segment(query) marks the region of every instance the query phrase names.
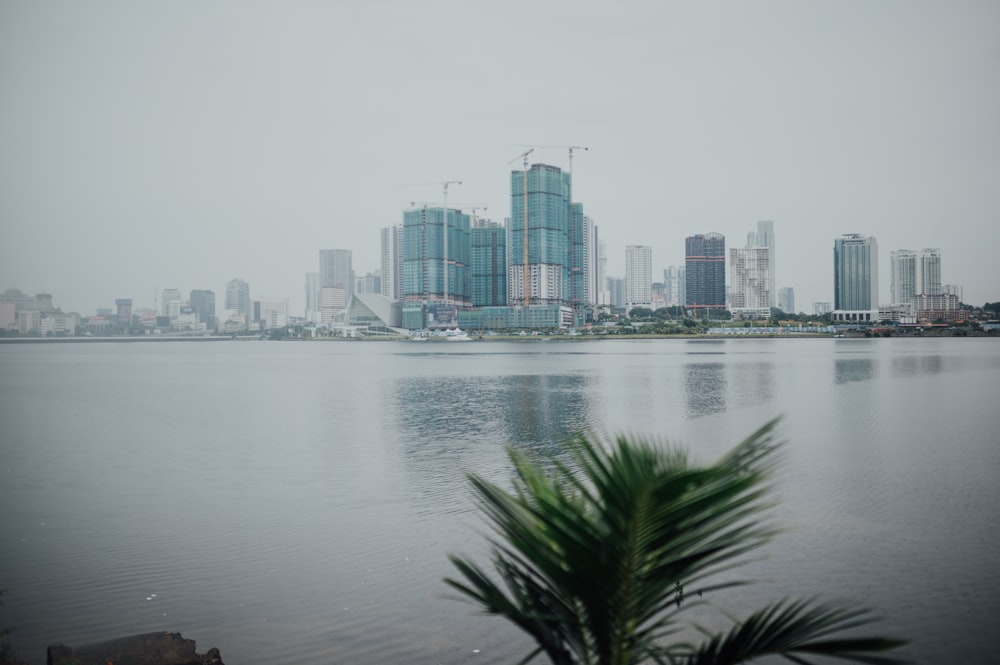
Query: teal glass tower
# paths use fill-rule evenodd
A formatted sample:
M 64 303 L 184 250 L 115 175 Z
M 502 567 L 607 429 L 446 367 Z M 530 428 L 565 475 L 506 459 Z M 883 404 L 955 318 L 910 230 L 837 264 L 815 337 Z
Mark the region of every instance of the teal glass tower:
M 571 187 L 570 174 L 554 166 L 534 163 L 528 171 L 511 171 L 511 216 L 509 224 L 509 300 L 511 305 L 540 305 L 557 304 L 573 308 L 575 322 L 582 323 L 585 295 L 585 257 L 586 253 L 583 206 L 570 200 Z
M 424 207 L 405 211 L 403 215 L 402 264 L 402 299 L 404 303 L 404 327 L 423 328 L 431 321 L 447 324 L 456 320 L 454 308 L 471 306 L 470 283 L 470 218 L 458 210 Z M 419 321 L 414 312 L 420 312 Z
M 507 251 L 506 228 L 493 222 L 471 229 L 471 298 L 473 307 L 502 306 L 507 305 Z
M 856 234 L 846 234 L 834 240 L 834 308 L 833 317 L 834 321 L 857 322 L 866 322 L 877 321 L 879 304 L 878 299 L 878 278 L 877 243 L 875 238 Z

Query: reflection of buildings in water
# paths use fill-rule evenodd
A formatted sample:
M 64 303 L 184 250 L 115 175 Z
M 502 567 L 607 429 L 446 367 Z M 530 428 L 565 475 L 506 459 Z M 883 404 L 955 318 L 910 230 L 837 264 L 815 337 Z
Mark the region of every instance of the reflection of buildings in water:
M 858 359 L 835 359 L 834 378 L 836 384 L 841 384 L 851 382 L 871 380 L 876 374 L 876 364 L 873 358 L 862 358 Z
M 731 366 L 729 370 L 729 375 L 733 385 L 729 393 L 735 406 L 742 407 L 762 404 L 775 399 L 777 394 L 776 383 L 776 370 L 775 363 L 770 361 L 762 361 L 749 363 L 738 363 Z
M 505 446 L 510 445 L 519 449 L 558 452 L 571 434 L 585 428 L 587 415 L 586 378 L 580 374 L 459 377 L 451 376 L 408 378 L 397 381 L 393 392 L 395 404 L 390 405 L 407 472 L 419 478 L 418 483 L 428 489 L 436 479 L 445 480 L 449 485 L 456 475 L 506 463 Z M 459 490 L 464 491 L 468 488 L 461 484 Z
M 945 357 L 936 354 L 934 355 L 909 355 L 893 357 L 890 366 L 893 377 L 928 375 L 937 374 L 945 370 Z
M 725 411 L 727 407 L 727 381 L 725 371 L 725 365 L 721 362 L 712 362 L 708 363 L 691 363 L 684 366 L 684 389 L 686 401 L 686 415 L 691 418 L 708 415 Z

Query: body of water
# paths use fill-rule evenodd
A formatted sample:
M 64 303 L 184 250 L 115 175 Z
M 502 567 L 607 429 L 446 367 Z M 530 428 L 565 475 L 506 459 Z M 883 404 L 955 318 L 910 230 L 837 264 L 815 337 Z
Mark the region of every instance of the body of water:
M 515 628 L 447 597 L 448 553 L 482 554 L 484 529 L 463 474 L 471 471 L 502 482 L 510 472 L 505 445 L 559 454 L 569 432 L 628 433 L 686 445 L 698 459 L 712 460 L 773 416 L 782 414 L 787 457 L 777 480 L 777 521 L 786 529 L 744 573 L 762 582 L 711 600 L 738 615 L 778 597 L 820 595 L 871 605 L 887 618 L 877 629 L 913 640 L 904 653 L 921 662 L 993 663 L 1000 606 L 997 511 L 1000 501 L 1000 339 L 742 339 L 721 341 L 655 340 L 435 343 L 392 342 L 0 345 L 0 588 L 7 588 L 0 626 L 14 624 L 13 643 L 31 663 L 43 663 L 45 646 L 58 641 L 73 645 L 155 630 L 181 631 L 203 650 L 215 645 L 231 665 L 295 662 L 446 664 L 515 662 L 531 648 Z

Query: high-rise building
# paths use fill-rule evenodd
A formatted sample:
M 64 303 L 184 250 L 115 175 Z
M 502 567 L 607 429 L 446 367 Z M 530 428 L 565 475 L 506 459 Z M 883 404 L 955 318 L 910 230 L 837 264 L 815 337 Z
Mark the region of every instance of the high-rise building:
M 788 314 L 796 314 L 794 296 L 794 289 L 791 287 L 783 287 L 778 290 L 778 303 L 777 308 Z
M 400 300 L 402 296 L 402 226 L 396 225 L 381 228 L 381 257 L 382 295 L 393 300 Z
M 314 321 L 318 316 L 320 309 L 320 293 L 319 272 L 310 272 L 305 274 L 305 308 L 304 315 L 307 320 Z
M 557 167 L 544 164 L 535 164 L 527 171 L 511 171 L 511 214 L 508 230 L 508 248 L 510 263 L 508 294 L 511 304 L 549 304 L 572 305 L 576 315 L 583 310 L 585 293 L 583 286 L 585 254 L 584 214 L 582 204 L 570 203 L 570 175 Z
M 725 256 L 725 237 L 718 233 L 707 233 L 687 237 L 685 245 L 685 269 L 686 293 L 685 303 L 688 308 L 694 309 L 696 317 L 699 309 L 709 309 L 724 310 L 726 303 Z
M 626 307 L 626 282 L 625 278 L 613 277 L 608 276 L 607 281 L 611 307 L 618 309 L 622 309 Z
M 650 246 L 642 245 L 626 245 L 625 305 L 627 309 L 638 306 L 649 307 L 652 303 L 652 250 Z
M 912 298 L 917 293 L 916 268 L 916 251 L 905 249 L 890 251 L 890 304 L 896 306 L 902 306 L 908 309 Z
M 161 301 L 161 305 L 160 314 L 163 316 L 171 316 L 171 302 L 180 302 L 182 298 L 180 290 L 172 288 L 162 290 Z
M 607 250 L 605 242 L 602 240 L 598 242 L 597 257 L 597 294 L 595 302 L 601 305 L 609 305 L 611 304 L 607 281 Z
M 599 229 L 591 217 L 584 216 L 583 221 L 584 248 L 583 267 L 584 282 L 583 303 L 586 308 L 591 309 L 598 303 L 599 294 L 603 287 L 599 269 L 600 251 Z
M 962 285 L 958 284 L 942 284 L 942 293 L 948 295 L 953 295 L 957 297 L 959 301 L 964 303 L 964 290 Z
M 472 305 L 477 307 L 492 306 L 502 306 L 507 304 L 507 245 L 506 228 L 500 224 L 486 220 L 480 220 L 479 225 L 471 229 L 471 267 L 470 272 Z
M 422 302 L 427 305 L 436 303 L 447 307 L 454 306 L 462 307 L 471 305 L 469 290 L 470 217 L 458 210 L 439 208 L 422 207 L 403 212 L 402 267 L 402 300 L 409 302 Z M 448 257 L 445 261 L 445 225 L 448 233 L 447 249 Z M 444 276 L 447 265 L 447 284 Z
M 676 266 L 668 266 L 664 271 L 663 275 L 664 285 L 664 298 L 667 307 L 685 305 L 685 268 Z
M 381 294 L 382 286 L 382 280 L 380 271 L 366 273 L 355 280 L 355 293 L 366 294 Z
M 205 324 L 207 330 L 211 331 L 216 329 L 216 313 L 215 295 L 214 291 L 208 290 L 192 290 L 190 293 L 190 306 L 193 313 L 197 315 L 198 321 Z
M 320 288 L 329 287 L 343 289 L 349 296 L 353 291 L 353 281 L 352 254 L 351 250 L 341 249 L 326 249 L 319 252 L 319 272 Z
M 878 254 L 876 238 L 858 234 L 846 234 L 834 241 L 834 304 L 833 319 L 837 321 L 852 322 L 866 322 L 877 321 L 879 309 L 878 296 Z
M 919 251 L 916 260 L 916 295 L 942 295 L 941 264 L 941 257 L 939 249 L 926 248 Z
M 227 282 L 225 302 L 225 309 L 234 311 L 246 317 L 250 315 L 250 291 L 248 283 L 244 280 L 239 278 L 235 278 Z
M 735 317 L 747 319 L 761 319 L 770 317 L 770 251 L 768 247 L 756 245 L 743 248 L 731 248 L 730 253 L 730 310 Z
M 757 226 L 755 242 L 747 244 L 750 246 L 760 246 L 769 248 L 769 279 L 770 291 L 769 295 L 770 303 L 770 307 L 776 307 L 776 283 L 775 278 L 776 256 L 775 245 L 774 222 L 769 221 L 758 221 Z

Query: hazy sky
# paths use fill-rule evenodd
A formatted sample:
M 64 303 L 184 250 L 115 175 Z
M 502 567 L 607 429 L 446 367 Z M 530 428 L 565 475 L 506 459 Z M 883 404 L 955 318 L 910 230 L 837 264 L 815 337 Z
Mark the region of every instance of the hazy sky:
M 943 282 L 964 284 L 966 302 L 1000 299 L 1000 2 L 597 2 L 528 0 L 384 2 L 46 2 L 5 0 L 0 8 L 0 287 L 52 292 L 56 306 L 88 314 L 122 296 L 152 307 L 154 290 L 213 288 L 221 309 L 226 280 L 238 276 L 250 281 L 252 297 L 290 297 L 295 314 L 302 310 L 304 273 L 316 270 L 321 248 L 351 248 L 358 274 L 379 268 L 379 228 L 399 223 L 410 201 L 440 201 L 440 186 L 405 186 L 454 179 L 449 204 L 488 206 L 487 217 L 502 221 L 509 213 L 509 163 L 530 144 L 588 146 L 574 157 L 574 193 L 607 241 L 610 275 L 623 274 L 625 244 L 652 245 L 655 281 L 666 266 L 683 262 L 685 236 L 713 230 L 727 235 L 727 247 L 740 246 L 760 218 L 775 221 L 778 286 L 792 286 L 800 311 L 832 298 L 832 247 L 835 236 L 856 232 L 878 237 L 882 302 L 889 296 L 889 250 L 940 247 Z M 566 168 L 565 150 L 537 150 L 538 160 Z

